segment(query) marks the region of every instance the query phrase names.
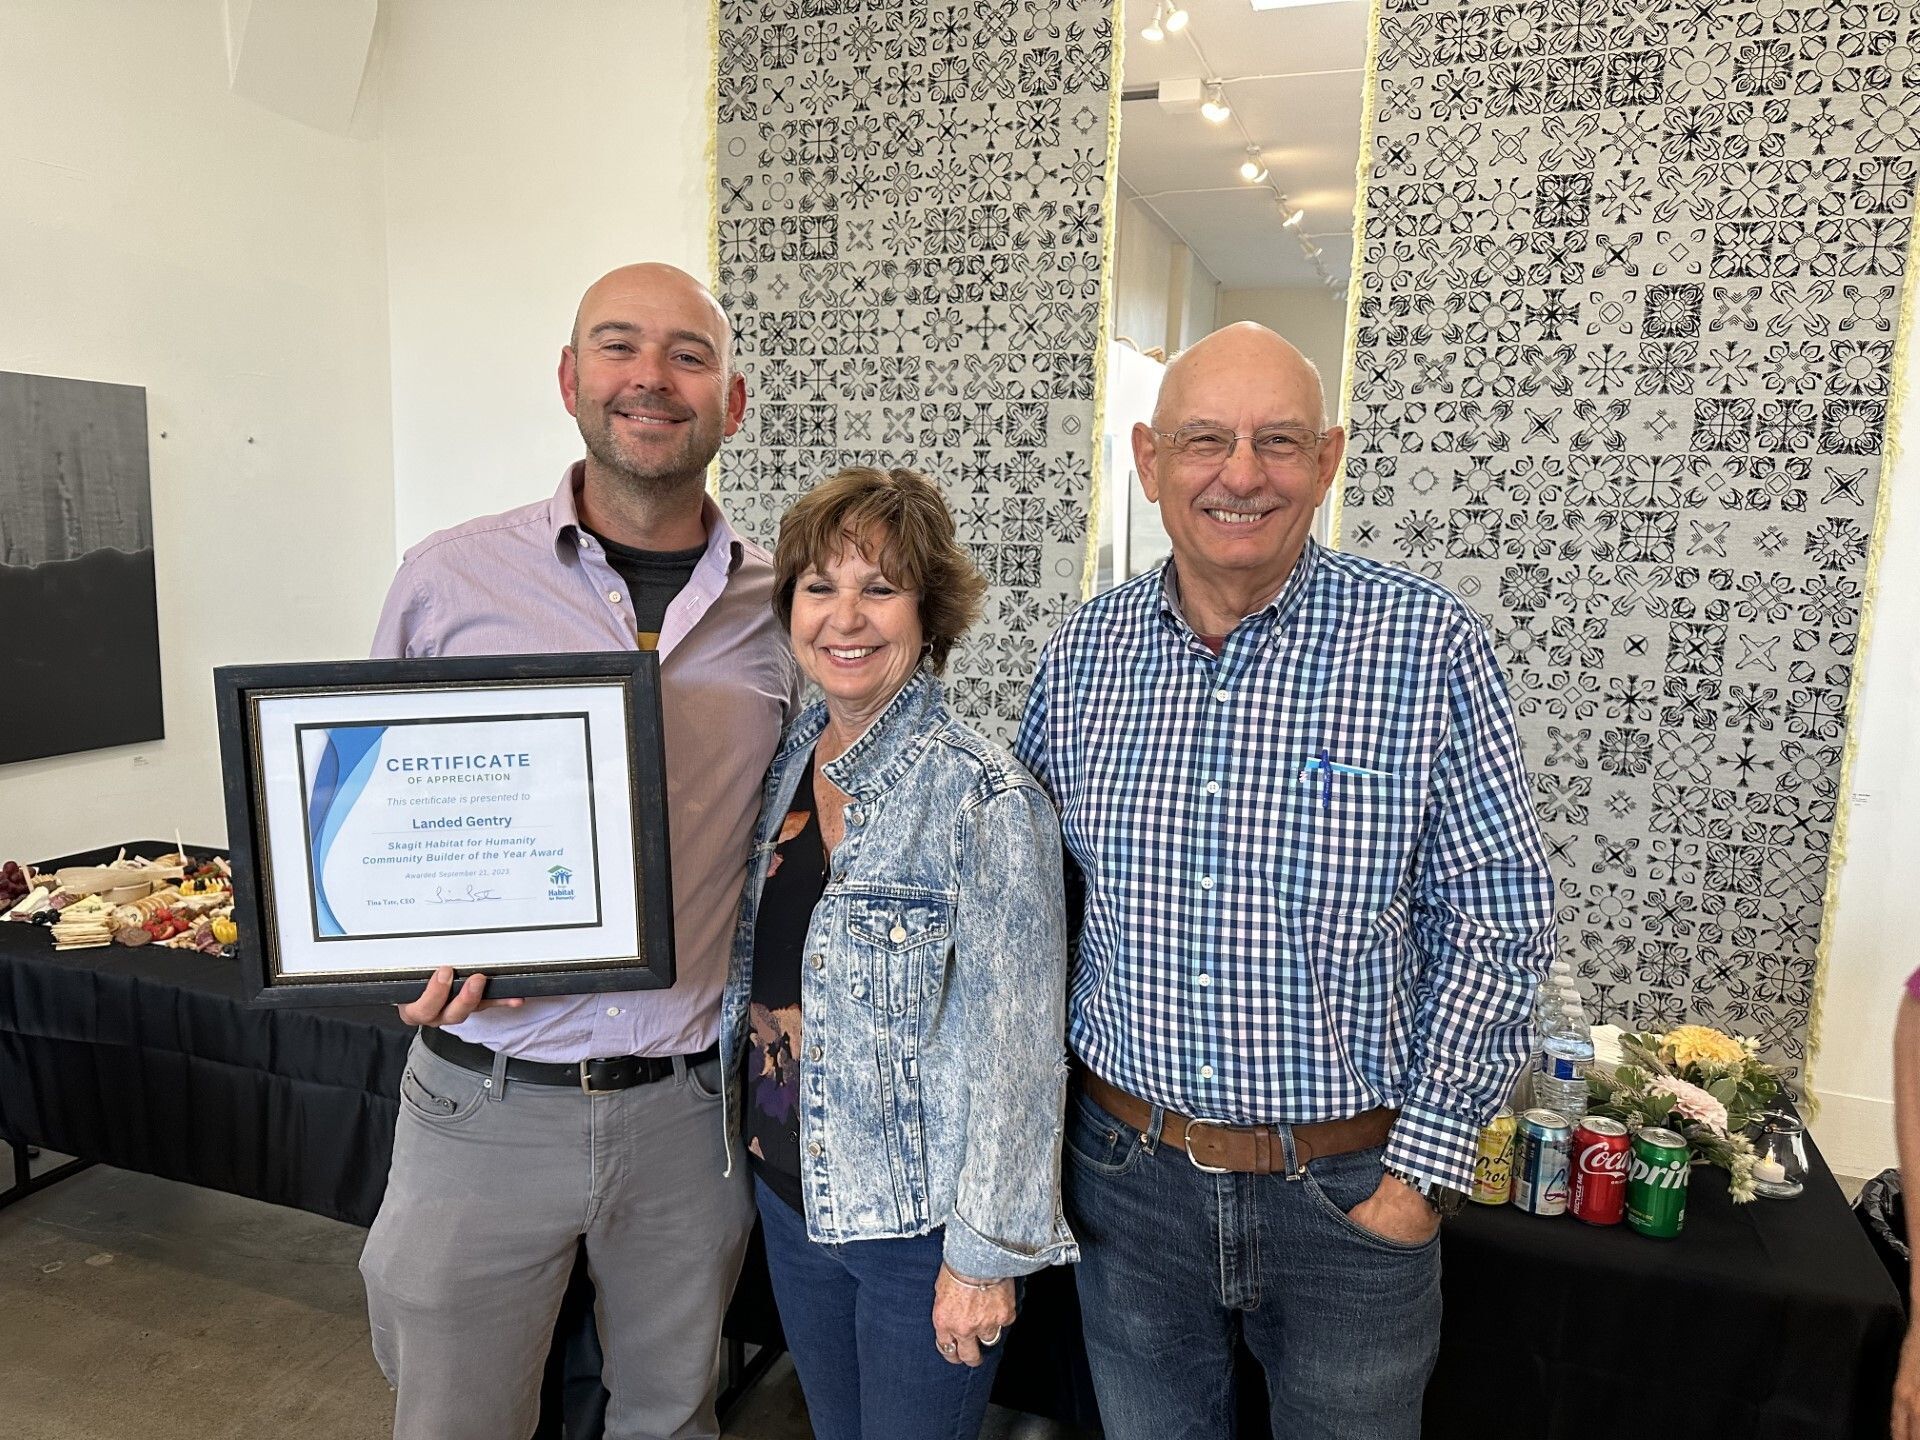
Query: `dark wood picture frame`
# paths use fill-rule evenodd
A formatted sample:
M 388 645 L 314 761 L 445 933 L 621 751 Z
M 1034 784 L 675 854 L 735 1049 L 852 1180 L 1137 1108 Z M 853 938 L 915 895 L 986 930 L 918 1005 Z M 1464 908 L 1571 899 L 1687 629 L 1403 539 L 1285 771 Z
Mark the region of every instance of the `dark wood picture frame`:
M 675 979 L 672 897 L 658 657 L 650 651 L 626 651 L 218 666 L 213 676 L 238 930 L 237 953 L 257 1006 L 318 1006 L 403 1003 L 417 997 L 435 966 L 404 972 L 382 970 L 377 979 L 306 978 L 280 974 L 277 961 L 283 900 L 273 893 L 256 705 L 263 698 L 296 695 L 449 691 L 619 682 L 623 695 L 634 866 L 633 884 L 641 954 L 585 961 L 564 959 L 472 967 L 486 973 L 489 999 L 669 988 Z M 456 966 L 455 986 L 474 971 Z

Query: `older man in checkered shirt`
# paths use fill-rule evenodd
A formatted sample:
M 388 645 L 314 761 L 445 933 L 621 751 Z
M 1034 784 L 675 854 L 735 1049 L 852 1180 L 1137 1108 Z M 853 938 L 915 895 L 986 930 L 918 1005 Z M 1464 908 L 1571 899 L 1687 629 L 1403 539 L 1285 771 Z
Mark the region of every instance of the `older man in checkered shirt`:
M 1478 1129 L 1502 1104 L 1528 1051 L 1532 996 L 1553 952 L 1553 893 L 1502 678 L 1484 624 L 1447 590 L 1408 572 L 1318 547 L 1310 523 L 1339 470 L 1345 437 L 1326 423 L 1320 377 L 1293 346 L 1259 325 L 1234 325 L 1205 338 L 1168 366 L 1152 423 L 1134 428 L 1134 451 L 1146 497 L 1160 507 L 1173 559 L 1081 607 L 1046 648 L 1016 748 L 1055 796 L 1086 899 L 1070 995 L 1070 1042 L 1083 1069 L 1067 1118 L 1067 1204 L 1085 1256 L 1077 1274 L 1095 1383 L 1109 1440 L 1194 1440 L 1231 1434 L 1233 1353 L 1242 1340 L 1266 1368 L 1275 1436 L 1379 1440 L 1418 1436 L 1421 1396 L 1439 1344 L 1439 1224 L 1469 1190 Z

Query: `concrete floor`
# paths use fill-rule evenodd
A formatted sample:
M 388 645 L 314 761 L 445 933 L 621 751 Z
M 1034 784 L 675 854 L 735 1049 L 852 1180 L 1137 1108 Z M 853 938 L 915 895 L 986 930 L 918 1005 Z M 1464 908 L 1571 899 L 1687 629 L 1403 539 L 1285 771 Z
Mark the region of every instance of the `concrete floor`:
M 318 1216 L 98 1166 L 0 1211 L 0 1435 L 10 1440 L 225 1440 L 270 1435 L 292 1440 L 380 1440 L 391 1432 L 391 1396 L 370 1352 L 358 1260 L 365 1232 Z M 810 1440 L 811 1432 L 790 1363 L 784 1357 L 747 1398 L 728 1426 L 728 1440 Z M 1069 1432 L 1034 1418 L 995 1410 L 982 1440 L 1066 1440 Z

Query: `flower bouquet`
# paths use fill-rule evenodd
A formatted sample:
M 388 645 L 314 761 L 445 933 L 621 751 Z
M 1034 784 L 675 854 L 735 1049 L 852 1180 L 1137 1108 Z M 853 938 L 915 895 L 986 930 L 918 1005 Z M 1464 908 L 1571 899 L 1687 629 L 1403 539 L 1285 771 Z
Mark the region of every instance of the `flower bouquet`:
M 1753 1171 L 1756 1155 L 1745 1132 L 1758 1122 L 1782 1087 L 1779 1072 L 1757 1058 L 1753 1043 L 1704 1026 L 1684 1025 L 1662 1034 L 1628 1033 L 1621 1036 L 1622 1061 L 1610 1075 L 1596 1068 L 1589 1076 L 1590 1112 L 1621 1120 L 1633 1134 L 1648 1126 L 1671 1128 L 1686 1140 L 1696 1161 L 1705 1161 L 1728 1171 L 1733 1202 L 1746 1203 L 1754 1199 Z

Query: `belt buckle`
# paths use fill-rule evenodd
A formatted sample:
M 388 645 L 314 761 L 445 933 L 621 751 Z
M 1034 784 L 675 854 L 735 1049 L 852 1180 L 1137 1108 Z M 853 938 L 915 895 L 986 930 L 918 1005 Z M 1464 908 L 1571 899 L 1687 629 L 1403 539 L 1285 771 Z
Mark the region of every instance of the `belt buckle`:
M 1229 1167 L 1215 1167 L 1200 1162 L 1193 1153 L 1193 1142 L 1194 1132 L 1202 1126 L 1211 1126 L 1225 1130 L 1233 1128 L 1228 1122 L 1212 1119 L 1189 1119 L 1183 1141 L 1187 1158 L 1196 1169 L 1208 1174 L 1222 1174 L 1233 1173 Z
M 590 1059 L 579 1062 L 579 1084 L 583 1093 L 589 1095 L 612 1093 L 622 1087 L 612 1086 L 597 1088 L 591 1085 L 589 1079 L 590 1066 L 597 1061 Z

